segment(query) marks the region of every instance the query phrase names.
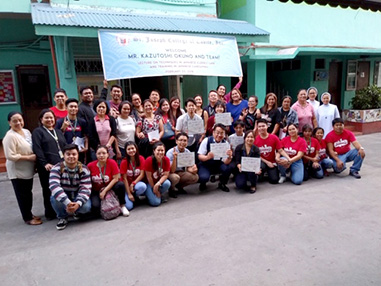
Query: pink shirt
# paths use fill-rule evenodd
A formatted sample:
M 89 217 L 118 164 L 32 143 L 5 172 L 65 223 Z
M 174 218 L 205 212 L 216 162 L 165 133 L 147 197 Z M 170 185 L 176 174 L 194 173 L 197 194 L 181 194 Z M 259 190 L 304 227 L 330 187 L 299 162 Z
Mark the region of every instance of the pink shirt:
M 95 118 L 95 122 L 96 128 L 98 134 L 100 145 L 107 145 L 108 141 L 109 141 L 111 132 L 111 128 L 109 120 L 109 118 L 106 114 L 105 119 L 103 122 L 99 120 L 98 116 L 96 114 Z
M 302 129 L 305 124 L 310 124 L 313 128 L 313 118 L 315 118 L 315 115 L 314 110 L 312 105 L 307 102 L 306 106 L 304 107 L 303 107 L 298 103 L 300 102 L 295 102 L 297 103 L 293 104 L 292 109 L 296 111 L 298 116 L 299 125 L 298 126 L 298 131 L 302 133 Z

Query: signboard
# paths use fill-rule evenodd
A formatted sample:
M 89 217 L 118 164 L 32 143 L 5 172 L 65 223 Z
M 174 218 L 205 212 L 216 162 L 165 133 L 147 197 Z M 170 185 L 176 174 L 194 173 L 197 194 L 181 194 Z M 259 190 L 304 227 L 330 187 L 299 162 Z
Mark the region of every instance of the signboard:
M 16 96 L 15 87 L 15 83 L 12 70 L 0 70 L 0 104 L 2 104 L 17 103 Z
M 105 78 L 109 80 L 155 76 L 185 75 L 216 76 L 237 77 L 242 76 L 241 64 L 237 44 L 235 38 L 230 36 L 226 37 L 201 36 L 155 33 L 140 33 L 104 30 L 99 30 L 98 35 L 101 51 L 102 61 Z

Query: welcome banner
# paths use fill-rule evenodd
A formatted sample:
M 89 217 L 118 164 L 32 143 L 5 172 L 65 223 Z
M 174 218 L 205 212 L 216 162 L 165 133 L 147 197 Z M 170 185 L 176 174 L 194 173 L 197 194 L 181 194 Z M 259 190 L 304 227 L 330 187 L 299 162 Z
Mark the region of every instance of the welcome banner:
M 98 33 L 105 79 L 109 80 L 155 76 L 186 75 L 240 77 L 242 73 L 240 58 L 235 37 L 194 36 L 190 35 L 152 33 L 140 33 L 120 31 L 100 30 Z

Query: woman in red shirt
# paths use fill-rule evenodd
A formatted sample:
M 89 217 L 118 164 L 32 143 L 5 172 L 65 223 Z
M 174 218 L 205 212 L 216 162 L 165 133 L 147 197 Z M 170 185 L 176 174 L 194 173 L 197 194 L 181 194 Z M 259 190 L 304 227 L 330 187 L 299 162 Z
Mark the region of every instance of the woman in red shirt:
M 147 187 L 146 183 L 142 181 L 145 179 L 145 173 L 144 169 L 145 161 L 144 157 L 140 155 L 136 143 L 130 141 L 125 144 L 126 156 L 122 161 L 120 167 L 120 171 L 125 188 L 127 192 L 127 196 L 130 201 L 134 202 L 136 198 L 145 194 Z
M 312 135 L 312 136 L 318 140 L 320 146 L 319 155 L 319 162 L 323 170 L 324 174 L 328 176 L 327 168 L 328 169 L 329 169 L 333 167 L 333 163 L 331 158 L 328 157 L 327 152 L 327 147 L 326 142 L 324 138 L 324 129 L 320 127 L 318 127 L 313 130 Z
M 113 190 L 118 198 L 123 216 L 129 216 L 129 212 L 125 206 L 126 202 L 125 197 L 125 188 L 123 182 L 119 181 L 120 174 L 118 166 L 115 160 L 109 159 L 108 147 L 101 145 L 96 150 L 96 156 L 97 160 L 89 163 L 88 165 L 91 175 L 92 187 L 91 198 L 90 196 L 93 211 L 96 215 L 99 213 L 100 205 L 100 201 L 104 199 L 108 191 Z
M 147 198 L 150 205 L 155 206 L 159 206 L 162 202 L 166 202 L 168 198 L 168 191 L 171 185 L 170 181 L 168 179 L 169 174 L 170 170 L 170 162 L 169 158 L 165 156 L 165 147 L 163 143 L 159 141 L 154 144 L 153 149 L 153 155 L 147 158 L 145 162 L 145 170 L 146 176 L 148 183 L 146 193 Z
M 307 149 L 307 145 L 304 139 L 298 136 L 298 127 L 294 124 L 288 124 L 287 130 L 289 135 L 281 140 L 282 149 L 280 149 L 276 156 L 276 160 L 279 166 L 279 170 L 281 175 L 279 182 L 280 184 L 286 181 L 286 173 L 291 172 L 291 180 L 293 184 L 299 185 L 303 182 L 304 172 L 304 168 L 302 158 Z
M 317 139 L 312 137 L 312 125 L 307 124 L 302 127 L 302 131 L 303 137 L 306 142 L 307 148 L 306 152 L 303 157 L 304 169 L 304 181 L 308 180 L 310 176 L 319 179 L 323 178 L 324 174 L 319 161 L 319 155 L 320 145 Z

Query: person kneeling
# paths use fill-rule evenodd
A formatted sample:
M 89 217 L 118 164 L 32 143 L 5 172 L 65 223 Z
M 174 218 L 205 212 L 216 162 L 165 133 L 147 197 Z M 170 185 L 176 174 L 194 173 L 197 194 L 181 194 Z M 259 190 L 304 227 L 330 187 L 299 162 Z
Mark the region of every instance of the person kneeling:
M 120 206 L 120 210 L 125 217 L 129 216 L 129 212 L 125 205 L 126 201 L 125 195 L 126 191 L 123 182 L 119 181 L 120 175 L 119 169 L 117 164 L 114 160 L 109 158 L 108 148 L 103 145 L 99 145 L 96 150 L 96 156 L 97 160 L 92 162 L 87 165 L 91 173 L 91 177 L 93 190 L 91 196 L 92 210 L 95 215 L 99 215 L 100 211 L 101 204 L 101 200 L 105 200 L 106 195 L 109 191 L 113 191 L 117 197 L 119 201 Z M 128 200 L 129 205 L 133 204 Z
M 73 215 L 75 220 L 77 218 L 77 214 L 84 214 L 90 212 L 91 208 L 91 204 L 89 199 L 91 192 L 91 187 L 90 172 L 88 168 L 80 162 L 78 161 L 79 153 L 78 147 L 74 144 L 70 144 L 63 147 L 64 155 L 64 161 L 56 164 L 50 171 L 49 186 L 52 194 L 50 200 L 53 208 L 56 213 L 59 220 L 56 227 L 59 231 L 65 229 L 68 223 L 68 218 L 69 214 Z
M 237 166 L 239 172 L 237 174 L 235 178 L 236 187 L 239 189 L 250 190 L 248 191 L 252 194 L 256 192 L 257 174 L 258 173 L 242 171 L 242 157 L 249 157 L 260 158 L 260 151 L 258 147 L 254 145 L 254 140 L 255 136 L 253 130 L 250 130 L 245 133 L 244 138 L 244 143 L 237 146 L 235 150 L 235 158 Z M 247 186 L 247 181 L 251 182 L 250 183 L 250 187 Z
M 188 143 L 188 136 L 185 132 L 181 132 L 176 135 L 176 142 L 177 146 L 167 151 L 166 156 L 169 158 L 171 166 L 170 170 L 169 179 L 171 182 L 171 188 L 168 194 L 172 197 L 177 198 L 177 193 L 181 193 L 186 194 L 186 192 L 183 188 L 188 185 L 195 184 L 199 178 L 197 172 L 198 170 L 195 164 L 184 167 L 178 167 L 178 153 L 191 153 L 186 147 Z M 179 190 L 175 192 L 175 186 Z
M 165 145 L 160 141 L 153 144 L 153 155 L 147 158 L 145 162 L 145 172 L 148 183 L 147 185 L 146 196 L 150 205 L 153 206 L 158 206 L 162 203 L 167 202 L 168 198 L 168 191 L 171 185 L 170 181 L 168 179 L 170 168 L 170 163 L 169 158 L 165 156 Z
M 209 180 L 211 174 L 211 170 L 221 172 L 220 181 L 218 185 L 219 189 L 225 192 L 229 192 L 230 190 L 226 185 L 229 179 L 231 172 L 231 168 L 230 164 L 232 160 L 232 151 L 230 147 L 230 144 L 226 142 L 225 137 L 225 126 L 219 123 L 214 125 L 213 132 L 213 136 L 210 136 L 204 139 L 200 145 L 198 152 L 198 158 L 201 162 L 199 164 L 199 173 L 200 191 L 206 190 L 206 184 Z M 224 146 L 219 144 L 226 144 L 226 152 L 224 152 L 223 157 L 215 157 L 215 154 L 211 150 L 211 145 L 215 143 L 217 147 Z

